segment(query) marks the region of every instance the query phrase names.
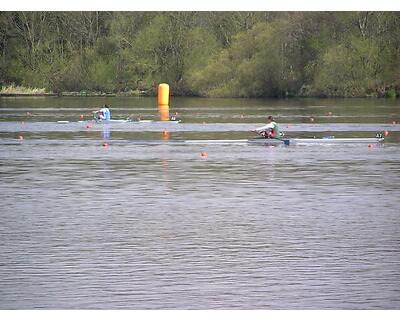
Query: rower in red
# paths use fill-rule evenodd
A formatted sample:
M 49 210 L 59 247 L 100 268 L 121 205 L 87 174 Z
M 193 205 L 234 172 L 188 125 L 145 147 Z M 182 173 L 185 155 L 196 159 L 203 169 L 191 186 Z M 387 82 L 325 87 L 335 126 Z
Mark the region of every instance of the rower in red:
M 282 138 L 284 134 L 280 130 L 278 124 L 277 124 L 272 116 L 268 116 L 267 120 L 268 124 L 262 127 L 257 128 L 252 131 L 254 131 L 266 138 L 271 139 L 273 138 L 278 139 Z

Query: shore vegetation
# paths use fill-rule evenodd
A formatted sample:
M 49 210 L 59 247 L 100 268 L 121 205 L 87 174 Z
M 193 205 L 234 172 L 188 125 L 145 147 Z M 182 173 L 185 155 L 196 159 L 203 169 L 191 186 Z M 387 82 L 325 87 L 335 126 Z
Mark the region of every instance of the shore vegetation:
M 158 83 L 165 82 L 169 84 L 173 95 L 217 97 L 400 97 L 400 12 L 88 12 L 81 12 L 0 12 L 0 85 L 4 94 L 27 92 L 42 94 L 48 93 L 57 94 L 156 95 Z

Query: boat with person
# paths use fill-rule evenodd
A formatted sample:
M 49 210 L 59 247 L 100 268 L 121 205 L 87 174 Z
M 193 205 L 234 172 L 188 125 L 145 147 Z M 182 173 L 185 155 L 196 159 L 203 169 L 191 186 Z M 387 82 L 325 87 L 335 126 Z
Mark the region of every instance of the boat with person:
M 228 145 L 235 144 L 252 145 L 281 146 L 298 145 L 311 145 L 328 144 L 332 145 L 339 144 L 367 144 L 369 145 L 378 144 L 383 143 L 384 139 L 380 134 L 372 138 L 336 138 L 332 136 L 320 138 L 289 138 L 285 139 L 267 138 L 262 138 L 258 137 L 250 139 L 215 139 L 203 140 L 199 139 L 187 140 L 134 140 L 130 141 L 131 144 L 142 145 L 161 145 L 159 144 L 168 145 Z
M 161 123 L 176 123 L 176 124 L 181 122 L 181 120 L 165 120 L 167 121 L 154 120 L 148 119 L 150 120 L 142 120 L 122 119 L 118 119 L 102 120 L 98 120 L 92 119 L 94 120 L 83 120 L 75 121 L 61 120 L 57 121 L 58 124 L 79 123 L 87 123 L 108 124 L 129 123 L 137 124 L 144 123 L 154 123 L 152 124 Z

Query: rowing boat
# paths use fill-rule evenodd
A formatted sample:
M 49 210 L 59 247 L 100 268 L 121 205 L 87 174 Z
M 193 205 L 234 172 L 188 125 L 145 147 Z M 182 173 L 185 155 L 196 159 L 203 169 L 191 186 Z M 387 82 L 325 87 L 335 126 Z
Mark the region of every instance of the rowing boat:
M 135 140 L 129 142 L 138 145 L 229 145 L 233 144 L 252 145 L 266 145 L 277 146 L 281 145 L 286 146 L 290 145 L 327 144 L 377 144 L 383 142 L 385 138 L 379 137 L 374 138 L 304 138 L 282 139 L 268 139 L 264 138 L 242 139 L 225 139 L 195 140 Z
M 120 119 L 113 119 L 109 120 L 105 120 L 99 121 L 93 120 L 83 121 L 76 121 L 79 123 L 96 123 L 100 124 L 127 123 L 141 124 L 150 123 L 154 124 L 159 123 L 179 123 L 182 121 L 180 120 L 168 120 L 164 121 L 150 120 L 140 120 Z M 60 120 L 56 123 L 63 124 L 67 124 L 72 122 L 64 120 Z
M 251 139 L 247 142 L 252 143 L 259 143 L 267 145 L 277 145 L 281 144 L 288 145 L 296 145 L 319 144 L 374 144 L 383 142 L 384 138 L 380 136 L 372 138 L 336 138 L 332 137 L 318 138 L 301 138 L 279 139 L 273 139 L 259 138 Z

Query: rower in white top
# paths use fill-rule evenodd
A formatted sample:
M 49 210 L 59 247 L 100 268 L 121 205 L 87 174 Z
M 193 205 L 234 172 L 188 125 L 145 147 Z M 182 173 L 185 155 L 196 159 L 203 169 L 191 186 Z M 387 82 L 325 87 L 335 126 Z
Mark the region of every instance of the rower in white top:
M 111 112 L 108 106 L 105 104 L 102 108 L 96 111 L 93 111 L 96 122 L 107 121 L 111 120 Z

